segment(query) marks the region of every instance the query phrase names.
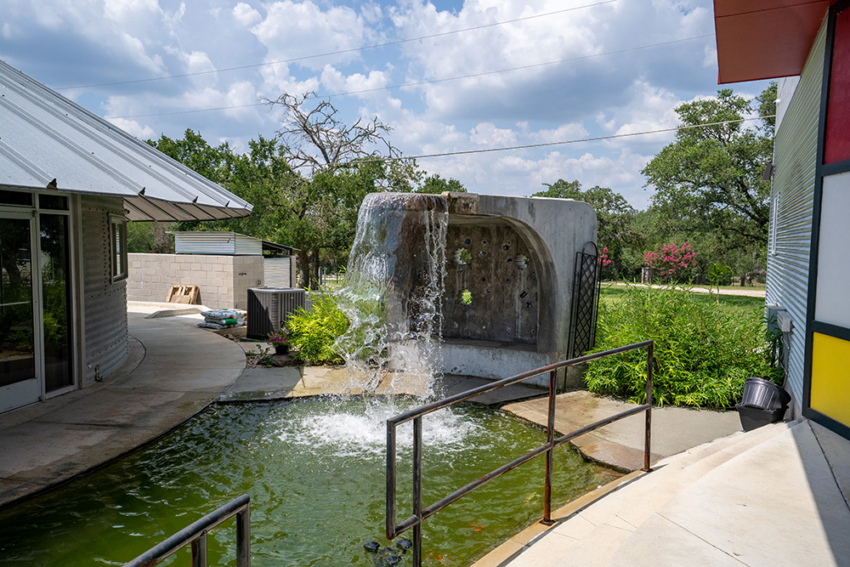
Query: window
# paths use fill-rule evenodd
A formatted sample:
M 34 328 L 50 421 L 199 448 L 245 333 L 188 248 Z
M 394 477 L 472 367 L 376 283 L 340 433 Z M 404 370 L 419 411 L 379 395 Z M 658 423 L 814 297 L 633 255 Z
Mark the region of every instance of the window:
M 128 274 L 127 265 L 127 251 L 126 249 L 127 235 L 126 221 L 121 217 L 110 217 L 110 234 L 112 265 L 112 281 L 114 282 L 127 278 Z

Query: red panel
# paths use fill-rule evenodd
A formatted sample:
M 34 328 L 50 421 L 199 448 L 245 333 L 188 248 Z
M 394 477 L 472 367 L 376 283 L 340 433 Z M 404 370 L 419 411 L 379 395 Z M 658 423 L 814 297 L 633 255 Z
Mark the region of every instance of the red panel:
M 829 95 L 827 108 L 826 131 L 824 153 L 824 163 L 827 164 L 850 159 L 850 9 L 837 14 L 830 76 Z
M 776 8 L 753 11 L 724 16 L 716 16 L 715 21 L 719 70 L 719 84 L 797 75 L 801 72 L 829 6 L 834 0 L 824 0 L 783 7 L 783 2 L 774 2 Z
M 778 9 L 806 4 L 822 2 L 824 0 L 714 0 L 714 9 L 715 17 L 720 17 L 738 15 L 753 12 L 759 12 Z

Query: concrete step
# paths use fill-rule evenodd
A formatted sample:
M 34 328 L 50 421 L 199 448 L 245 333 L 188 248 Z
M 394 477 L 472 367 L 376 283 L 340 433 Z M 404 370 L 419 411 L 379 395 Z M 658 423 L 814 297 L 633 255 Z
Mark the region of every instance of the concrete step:
M 607 565 L 614 566 L 735 565 L 807 565 L 830 566 L 850 564 L 850 509 L 844 501 L 829 463 L 809 422 L 800 422 L 716 467 L 689 485 L 654 513 L 612 553 Z
M 652 473 L 642 476 L 621 487 L 601 500 L 572 516 L 548 532 L 511 562 L 511 567 L 577 566 L 586 567 L 606 565 L 622 544 L 649 518 L 688 486 L 715 468 L 788 429 L 788 423 L 778 423 L 747 433 L 739 432 L 692 449 L 661 461 L 654 466 Z M 549 542 L 541 540 L 551 538 Z

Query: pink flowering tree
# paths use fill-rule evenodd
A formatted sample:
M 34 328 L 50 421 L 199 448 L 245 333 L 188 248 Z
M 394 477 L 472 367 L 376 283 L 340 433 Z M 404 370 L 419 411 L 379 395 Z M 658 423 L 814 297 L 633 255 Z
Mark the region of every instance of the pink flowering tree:
M 680 245 L 672 242 L 662 246 L 656 250 L 645 253 L 644 257 L 645 261 L 645 265 L 652 267 L 655 272 L 667 282 L 675 282 L 685 277 L 689 272 L 695 262 L 696 253 L 690 243 L 684 242 Z
M 597 260 L 599 267 L 600 279 L 604 279 L 604 275 L 606 271 L 605 268 L 614 262 L 609 258 L 608 249 L 607 247 L 604 247 L 599 253 Z

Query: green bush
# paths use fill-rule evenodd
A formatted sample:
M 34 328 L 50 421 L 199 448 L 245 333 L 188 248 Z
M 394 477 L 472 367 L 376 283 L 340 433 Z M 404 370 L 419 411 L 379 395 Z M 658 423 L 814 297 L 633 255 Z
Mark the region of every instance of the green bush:
M 347 330 L 349 323 L 347 318 L 337 306 L 334 297 L 330 292 L 321 291 L 311 294 L 312 309 L 308 311 L 300 307 L 287 321 L 285 327 L 289 330 L 290 344 L 298 349 L 293 354 L 294 359 L 308 363 L 336 363 L 341 361 L 340 357 L 334 350 L 334 344 L 337 338 Z
M 748 314 L 726 313 L 698 300 L 690 291 L 667 288 L 658 289 L 630 286 L 618 303 L 600 306 L 597 344 L 594 353 L 650 339 L 654 340 L 653 402 L 659 405 L 669 404 L 713 408 L 729 408 L 740 400 L 745 378 L 755 376 L 781 381 L 781 370 L 770 366 L 762 310 L 758 309 Z M 642 349 L 598 360 L 590 364 L 584 378 L 588 389 L 595 393 L 625 397 L 636 403 L 645 402 L 646 351 Z

